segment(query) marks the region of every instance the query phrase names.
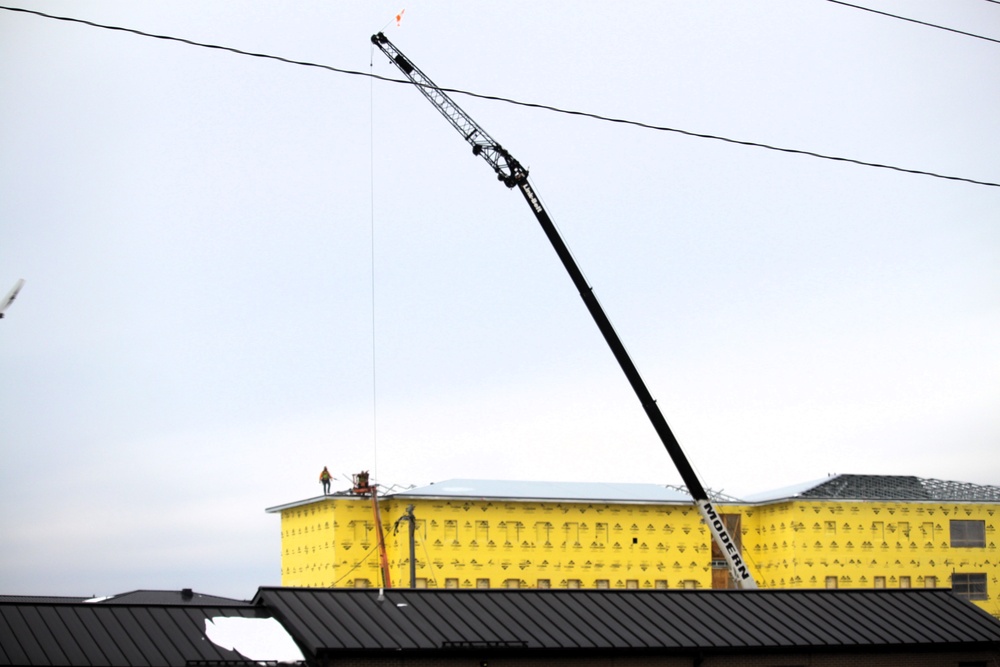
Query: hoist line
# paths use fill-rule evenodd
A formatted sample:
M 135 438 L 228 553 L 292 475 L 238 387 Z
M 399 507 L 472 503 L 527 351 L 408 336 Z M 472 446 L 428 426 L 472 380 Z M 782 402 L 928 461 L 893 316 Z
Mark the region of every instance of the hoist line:
M 370 86 L 369 108 L 370 112 L 369 126 L 370 134 L 370 241 L 370 278 L 371 300 L 371 342 L 372 422 L 372 479 L 377 482 L 378 478 L 377 419 L 377 399 L 376 330 L 376 283 L 375 213 L 374 126 L 374 78 L 369 78 Z M 375 48 L 373 44 L 370 48 L 370 68 L 373 74 Z

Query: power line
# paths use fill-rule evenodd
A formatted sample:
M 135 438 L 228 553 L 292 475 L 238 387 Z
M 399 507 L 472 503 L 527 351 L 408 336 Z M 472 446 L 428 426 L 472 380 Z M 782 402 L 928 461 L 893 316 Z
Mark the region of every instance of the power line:
M 1000 183 L 979 180 L 871 162 L 850 158 L 829 155 L 811 151 L 781 147 L 763 143 L 737 139 L 662 126 L 654 125 L 638 121 L 614 118 L 586 112 L 563 109 L 543 104 L 522 102 L 500 97 L 490 96 L 464 91 L 446 88 L 440 88 L 443 92 L 462 94 L 483 99 L 504 102 L 526 107 L 542 109 L 564 114 L 581 116 L 603 121 L 631 125 L 653 130 L 676 133 L 697 138 L 710 139 L 734 144 L 808 156 L 817 158 L 897 171 L 907 173 L 994 187 L 1000 187 Z M 400 83 L 408 83 L 403 81 L 396 81 Z
M 389 78 L 363 72 L 338 68 L 333 66 L 298 60 L 268 54 L 252 52 L 230 47 L 200 42 L 178 37 L 151 33 L 131 28 L 102 24 L 82 19 L 53 15 L 34 10 L 4 6 L 0 6 L 2 10 L 25 13 L 60 21 L 83 24 L 92 27 L 128 33 L 150 38 L 178 42 L 193 46 L 230 52 L 240 55 L 274 60 L 289 64 L 323 69 L 339 73 L 367 77 L 371 77 L 388 81 L 397 81 Z
M 894 14 L 859 5 L 852 4 L 841 0 L 826 0 L 829 2 L 893 18 L 959 34 L 996 43 L 1000 43 L 1000 39 L 996 39 L 947 27 Z M 988 0 L 999 4 L 998 0 Z
M 482 94 L 464 90 L 442 87 L 435 89 L 444 92 L 563 114 L 583 117 L 601 121 L 628 125 L 650 130 L 675 133 L 697 138 L 714 140 L 739 145 L 889 170 L 905 173 L 992 187 L 1000 187 L 1000 183 L 955 176 L 844 157 L 829 155 L 813 151 L 781 147 L 760 142 L 756 142 L 697 132 L 626 119 L 611 117 L 589 112 L 566 109 L 544 104 L 525 102 L 503 97 Z M 365 77 L 391 83 L 410 85 L 418 85 L 406 80 L 395 79 L 368 72 L 356 71 L 313 62 L 297 60 L 269 54 L 247 51 L 231 47 L 194 41 L 188 39 L 151 33 L 131 28 L 102 24 L 82 19 L 53 15 L 29 9 L 0 6 L 4 10 L 35 15 L 45 18 L 86 25 L 92 27 L 128 33 L 150 38 L 183 43 L 192 46 L 223 51 L 245 56 L 279 61 L 288 64 L 316 68 L 349 75 Z M 827 0 L 854 7 L 838 0 Z

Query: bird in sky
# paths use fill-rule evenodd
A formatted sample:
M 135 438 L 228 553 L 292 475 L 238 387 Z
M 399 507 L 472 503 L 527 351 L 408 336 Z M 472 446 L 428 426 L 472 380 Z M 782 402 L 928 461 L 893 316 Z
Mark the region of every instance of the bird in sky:
M 16 298 L 21 289 L 25 283 L 24 279 L 19 279 L 14 286 L 3 299 L 0 303 L 0 318 L 4 318 L 4 312 Z

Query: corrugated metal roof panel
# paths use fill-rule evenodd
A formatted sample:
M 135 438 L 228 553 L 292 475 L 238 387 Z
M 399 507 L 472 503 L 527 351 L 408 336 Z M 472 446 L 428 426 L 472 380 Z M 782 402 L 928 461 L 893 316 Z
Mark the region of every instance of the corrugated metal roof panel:
M 240 607 L 230 605 L 206 607 L 171 605 L 143 605 L 74 603 L 0 602 L 0 665 L 37 665 L 43 667 L 86 665 L 90 667 L 105 666 L 109 667 L 128 666 L 182 667 L 195 660 L 244 660 L 239 653 L 218 646 L 205 637 L 205 621 L 215 617 L 235 617 L 258 618 L 271 616 L 267 611 L 247 604 Z
M 87 598 L 76 596 L 40 596 L 18 595 L 0 595 L 0 603 L 7 602 L 53 603 L 61 603 L 84 602 Z
M 273 609 L 291 633 L 314 655 L 359 650 L 416 651 L 478 646 L 573 650 L 709 650 L 722 651 L 791 649 L 828 650 L 889 647 L 918 647 L 973 644 L 1000 647 L 1000 622 L 945 590 L 914 589 L 900 590 L 702 591 L 492 590 L 390 589 L 380 594 L 375 590 L 260 588 L 256 600 Z

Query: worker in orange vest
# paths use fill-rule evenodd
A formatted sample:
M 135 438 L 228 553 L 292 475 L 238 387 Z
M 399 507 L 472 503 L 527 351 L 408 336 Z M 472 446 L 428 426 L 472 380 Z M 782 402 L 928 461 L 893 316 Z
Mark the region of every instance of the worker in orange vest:
M 331 474 L 325 465 L 319 477 L 319 478 L 323 486 L 323 494 L 328 495 L 330 491 Z

